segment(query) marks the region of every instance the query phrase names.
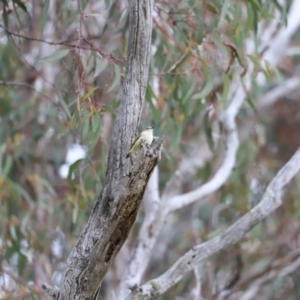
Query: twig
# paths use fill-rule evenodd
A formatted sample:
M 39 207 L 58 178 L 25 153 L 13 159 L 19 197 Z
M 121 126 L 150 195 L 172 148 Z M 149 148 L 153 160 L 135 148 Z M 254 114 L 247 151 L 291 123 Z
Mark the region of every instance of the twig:
M 55 105 L 58 105 L 53 100 L 46 95 L 38 91 L 31 85 L 25 82 L 20 82 L 4 81 L 0 80 L 0 85 L 9 86 L 21 86 L 26 87 L 33 90 L 38 94 L 43 97 L 44 97 L 50 101 Z
M 24 35 L 10 31 L 9 29 L 0 24 L 0 28 L 1 28 L 9 34 L 17 37 L 22 38 L 33 41 L 36 41 L 56 46 L 63 45 L 72 48 L 77 48 L 87 50 L 96 50 L 104 57 L 109 60 L 123 64 L 125 62 L 124 59 L 119 58 L 112 54 L 105 51 L 99 47 L 95 46 L 96 45 L 92 42 L 88 40 L 83 36 L 82 35 L 82 39 L 91 46 L 89 47 L 83 46 L 78 44 L 78 40 L 80 41 L 80 39 L 66 40 L 64 41 L 53 42 L 38 38 L 35 38 Z M 77 41 L 77 44 L 71 44 L 69 43 L 73 41 Z

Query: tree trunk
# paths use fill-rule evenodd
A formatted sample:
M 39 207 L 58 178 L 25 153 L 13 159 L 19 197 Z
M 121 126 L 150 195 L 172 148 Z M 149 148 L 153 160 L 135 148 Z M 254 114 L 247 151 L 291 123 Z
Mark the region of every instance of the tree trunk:
M 104 187 L 97 201 L 86 226 L 71 253 L 67 261 L 64 277 L 59 292 L 44 285 L 44 289 L 54 298 L 61 300 L 73 299 L 96 299 L 98 289 L 113 259 L 120 249 L 125 241 L 134 222 L 148 181 L 154 168 L 158 162 L 160 156 L 161 144 L 154 149 L 144 146 L 133 161 L 129 159 L 124 159 L 135 137 L 140 120 L 148 77 L 152 27 L 152 14 L 153 0 L 130 0 L 130 16 L 128 49 L 126 71 L 121 97 L 121 102 L 117 114 L 110 143 L 107 169 Z

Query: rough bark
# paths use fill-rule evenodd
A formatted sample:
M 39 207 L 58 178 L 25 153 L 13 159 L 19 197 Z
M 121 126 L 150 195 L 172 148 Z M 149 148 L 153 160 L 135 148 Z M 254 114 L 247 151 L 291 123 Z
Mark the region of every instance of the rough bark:
M 51 297 L 59 300 L 78 299 L 90 300 L 95 299 L 102 280 L 113 260 L 125 241 L 134 222 L 148 181 L 155 166 L 160 158 L 161 144 L 154 149 L 145 145 L 133 160 L 133 165 L 131 159 L 124 160 L 132 142 L 136 135 L 140 119 L 147 84 L 150 55 L 150 50 L 152 27 L 152 14 L 153 0 L 130 0 L 130 16 L 128 49 L 126 71 L 121 96 L 121 100 L 114 126 L 111 139 L 106 176 L 103 189 L 97 201 L 86 226 L 71 253 L 67 261 L 64 277 L 59 291 L 44 285 L 42 286 Z

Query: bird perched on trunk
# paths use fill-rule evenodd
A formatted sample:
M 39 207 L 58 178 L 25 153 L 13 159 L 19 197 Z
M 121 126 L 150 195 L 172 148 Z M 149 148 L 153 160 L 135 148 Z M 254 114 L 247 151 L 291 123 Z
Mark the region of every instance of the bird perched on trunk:
M 153 127 L 148 127 L 140 133 L 133 143 L 128 154 L 126 155 L 126 159 L 127 158 L 131 155 L 139 150 L 141 145 L 142 140 L 146 140 L 144 141 L 149 145 L 151 145 L 153 140 Z

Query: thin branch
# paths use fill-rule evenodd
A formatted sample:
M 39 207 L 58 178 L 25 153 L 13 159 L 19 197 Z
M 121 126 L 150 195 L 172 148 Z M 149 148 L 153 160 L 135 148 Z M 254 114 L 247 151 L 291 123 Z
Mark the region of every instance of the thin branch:
M 44 97 L 50 101 L 55 105 L 59 105 L 56 103 L 50 98 L 46 95 L 38 91 L 37 91 L 35 87 L 25 82 L 20 82 L 4 81 L 0 80 L 0 85 L 9 86 L 21 86 L 26 87 L 32 90 L 33 90 L 38 94 L 43 97 Z
M 33 41 L 36 41 L 44 43 L 55 46 L 63 45 L 71 48 L 89 50 L 95 50 L 97 51 L 105 58 L 112 61 L 124 64 L 125 63 L 124 59 L 119 58 L 112 54 L 105 51 L 99 47 L 97 46 L 92 42 L 87 39 L 83 36 L 80 37 L 84 40 L 84 41 L 90 45 L 90 47 L 79 45 L 80 39 L 67 40 L 63 41 L 53 42 L 38 38 L 34 38 L 10 31 L 9 29 L 0 24 L 0 28 L 3 28 L 4 31 L 13 36 Z M 69 43 L 73 41 L 77 41 L 77 45 L 71 44 Z
M 270 281 L 278 278 L 285 277 L 290 274 L 292 273 L 300 267 L 300 258 L 299 256 L 296 260 L 290 263 L 278 270 L 272 270 L 266 274 L 262 277 L 255 281 L 251 287 L 245 291 L 244 295 L 239 299 L 243 300 L 250 300 L 254 298 L 254 297 L 259 291 L 262 285 Z
M 201 290 L 202 286 L 200 285 L 202 285 L 200 273 L 197 267 L 197 266 L 192 270 L 194 271 L 195 281 L 195 285 L 190 294 L 191 294 L 191 299 L 194 300 L 204 300 L 204 298 L 202 296 Z
M 13 32 L 1 24 L 0 23 L 0 28 L 1 28 L 6 32 L 11 35 L 22 38 L 33 41 L 36 41 L 44 43 L 51 45 L 69 45 L 68 43 L 79 40 L 77 39 L 68 40 L 57 42 L 52 42 L 42 39 L 30 37 L 28 36 Z M 74 45 L 73 46 L 74 48 Z

